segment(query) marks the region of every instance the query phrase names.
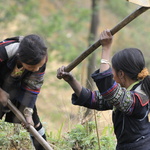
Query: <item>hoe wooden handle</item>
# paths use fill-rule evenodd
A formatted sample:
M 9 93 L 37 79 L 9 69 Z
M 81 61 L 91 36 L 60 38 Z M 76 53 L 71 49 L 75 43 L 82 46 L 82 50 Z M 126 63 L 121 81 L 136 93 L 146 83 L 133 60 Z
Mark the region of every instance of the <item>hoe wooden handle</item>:
M 28 130 L 36 139 L 46 150 L 53 150 L 50 146 L 44 139 L 37 131 L 32 125 L 29 125 Z M 9 99 L 7 105 L 8 106 L 10 110 L 14 113 L 19 120 L 26 125 L 27 123 L 23 115 L 22 114 L 14 105 Z
M 113 35 L 123 28 L 125 26 L 128 24 L 133 20 L 143 13 L 150 8 L 150 7 L 141 7 L 137 9 L 125 18 L 113 28 L 111 30 L 111 34 Z M 100 46 L 101 46 L 100 40 L 98 40 L 87 49 L 83 52 L 82 52 L 80 56 L 79 56 L 75 59 L 67 66 L 66 66 L 65 70 L 66 72 L 70 72 L 73 69 L 81 62 L 90 54 Z

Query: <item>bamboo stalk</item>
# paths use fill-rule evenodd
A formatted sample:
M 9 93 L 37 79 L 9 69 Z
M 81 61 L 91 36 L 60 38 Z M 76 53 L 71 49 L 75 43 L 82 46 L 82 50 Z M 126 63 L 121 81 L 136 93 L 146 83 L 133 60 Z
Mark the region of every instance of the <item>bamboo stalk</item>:
M 112 35 L 113 35 L 123 28 L 125 26 L 128 24 L 140 15 L 149 9 L 150 7 L 141 7 L 137 9 L 125 18 L 113 28 L 110 30 Z M 70 72 L 73 69 L 81 62 L 90 54 L 100 46 L 101 46 L 100 39 L 93 44 L 87 49 L 83 52 L 82 52 L 80 56 L 79 56 L 75 59 L 67 66 L 66 66 L 65 70 L 66 72 Z
M 31 133 L 42 146 L 47 150 L 53 150 L 50 146 L 45 140 L 37 131 L 32 125 L 29 125 L 27 130 Z M 27 123 L 23 115 L 22 114 L 9 99 L 7 105 L 9 108 L 16 116 L 23 124 L 27 125 Z

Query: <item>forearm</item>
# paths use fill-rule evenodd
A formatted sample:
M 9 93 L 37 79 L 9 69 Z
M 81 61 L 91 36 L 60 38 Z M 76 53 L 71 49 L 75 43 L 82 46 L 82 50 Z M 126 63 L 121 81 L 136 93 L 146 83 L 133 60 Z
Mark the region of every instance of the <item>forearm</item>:
M 6 106 L 9 98 L 9 94 L 6 92 L 1 88 L 0 89 L 0 103 L 4 106 Z
M 103 72 L 109 69 L 110 65 L 108 62 L 107 64 L 107 60 L 109 63 L 110 61 L 110 54 L 111 48 L 109 47 L 103 47 L 102 50 L 101 59 L 100 68 L 100 72 Z M 105 61 L 103 62 L 102 62 L 103 59 Z M 105 62 L 106 60 L 106 63 L 103 63 Z
M 112 40 L 113 38 L 111 34 L 110 30 L 105 30 L 101 33 L 100 38 L 102 46 L 101 62 L 100 67 L 100 72 L 103 72 L 109 69 L 110 65 L 109 62 L 110 64 L 110 56 L 111 50 Z
M 80 83 L 74 78 L 70 81 L 68 81 L 68 83 L 71 87 L 77 96 L 79 97 L 80 94 L 82 90 L 82 87 Z

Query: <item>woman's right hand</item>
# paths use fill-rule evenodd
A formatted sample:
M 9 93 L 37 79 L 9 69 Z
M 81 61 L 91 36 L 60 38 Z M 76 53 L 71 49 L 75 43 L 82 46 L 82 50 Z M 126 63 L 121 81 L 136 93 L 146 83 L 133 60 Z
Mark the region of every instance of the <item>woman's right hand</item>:
M 73 77 L 71 73 L 67 72 L 65 72 L 65 66 L 60 67 L 57 71 L 57 77 L 58 79 L 62 79 L 62 78 L 67 82 L 72 81 L 74 77 Z
M 65 66 L 60 67 L 57 71 L 57 77 L 58 79 L 62 79 L 63 78 L 67 83 L 68 81 L 68 83 L 72 88 L 78 97 L 80 95 L 82 88 L 81 84 L 75 79 L 71 73 L 65 72 Z
M 8 98 L 9 100 L 9 94 L 0 88 L 0 102 L 3 106 L 7 106 Z

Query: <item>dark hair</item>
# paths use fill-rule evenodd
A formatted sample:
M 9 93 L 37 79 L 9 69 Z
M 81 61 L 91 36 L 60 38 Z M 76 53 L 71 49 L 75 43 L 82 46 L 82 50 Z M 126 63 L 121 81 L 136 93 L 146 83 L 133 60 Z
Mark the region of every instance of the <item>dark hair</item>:
M 133 80 L 137 81 L 138 75 L 145 67 L 145 61 L 144 57 L 142 53 L 139 49 L 135 48 L 127 48 L 118 52 L 113 56 L 112 61 L 112 66 L 115 70 L 117 73 L 120 70 L 122 70 L 127 76 Z M 149 75 L 143 79 L 142 82 L 142 89 L 149 97 L 150 99 L 150 77 Z
M 39 63 L 44 57 L 45 56 L 47 55 L 47 47 L 45 45 L 43 40 L 37 35 L 31 34 L 32 35 L 28 35 L 23 38 L 19 46 L 18 51 L 18 59 L 22 62 L 29 65 L 35 65 Z

